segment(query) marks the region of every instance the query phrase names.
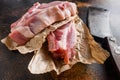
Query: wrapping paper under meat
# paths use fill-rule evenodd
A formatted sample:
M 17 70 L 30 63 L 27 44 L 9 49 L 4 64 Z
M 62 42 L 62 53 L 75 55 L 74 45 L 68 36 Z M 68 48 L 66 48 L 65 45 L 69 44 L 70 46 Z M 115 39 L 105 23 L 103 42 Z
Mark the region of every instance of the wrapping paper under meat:
M 20 51 L 20 53 L 24 53 L 23 54 L 34 51 L 35 54 L 30 62 L 28 66 L 28 70 L 29 69 L 31 73 L 36 74 L 40 74 L 52 71 L 53 70 L 54 70 L 59 74 L 64 71 L 69 69 L 75 64 L 78 62 L 80 62 L 86 64 L 99 63 L 103 64 L 105 60 L 109 57 L 109 53 L 106 50 L 102 49 L 100 45 L 94 41 L 94 39 L 90 34 L 88 28 L 86 26 L 78 16 L 73 16 L 61 22 L 56 23 L 47 28 L 42 32 L 37 35 L 28 42 L 23 46 L 16 46 L 16 44 L 8 38 L 3 39 L 2 42 L 6 44 L 8 48 L 12 50 L 16 50 L 16 49 Z M 67 23 L 71 20 L 75 22 L 76 25 L 75 26 L 77 30 L 77 40 L 76 49 L 77 53 L 74 57 L 72 61 L 68 64 L 64 64 L 61 60 L 61 62 L 56 60 L 52 58 L 51 54 L 48 50 L 47 52 L 47 43 L 45 42 L 46 40 L 47 35 L 51 32 L 49 31 L 53 31 L 60 26 L 61 26 Z
M 67 64 L 67 65 L 62 62 L 55 60 L 51 57 L 49 52 L 47 51 L 46 50 L 46 45 L 47 47 L 46 42 L 42 47 L 42 48 L 35 52 L 35 54 L 32 59 L 28 67 L 28 69 L 32 72 L 30 73 L 37 74 L 44 73 L 54 70 L 58 73 L 56 74 L 60 74 L 60 73 L 69 69 L 75 64 L 78 62 L 81 62 L 85 64 L 98 63 L 104 63 L 104 62 L 107 58 L 109 56 L 108 52 L 102 49 L 99 44 L 96 43 L 93 38 L 90 34 L 85 24 L 79 19 L 77 19 L 76 24 L 77 34 L 77 38 L 78 42 L 76 46 L 76 51 L 78 52 L 74 57 L 71 63 L 70 61 L 70 64 Z

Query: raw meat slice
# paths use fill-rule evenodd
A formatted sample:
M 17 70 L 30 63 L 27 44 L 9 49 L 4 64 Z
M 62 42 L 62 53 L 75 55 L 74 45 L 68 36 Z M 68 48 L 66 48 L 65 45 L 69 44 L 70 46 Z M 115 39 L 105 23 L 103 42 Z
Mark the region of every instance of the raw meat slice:
M 33 5 L 22 17 L 22 18 L 15 22 L 16 23 L 11 24 L 11 32 L 9 37 L 14 41 L 17 42 L 18 45 L 20 45 L 24 43 L 24 44 L 33 37 L 47 27 L 54 23 L 58 21 L 61 21 L 69 17 L 74 16 L 77 12 L 76 5 L 73 3 L 65 1 L 54 1 L 56 2 L 47 3 L 49 4 L 45 3 L 47 4 L 43 3 L 43 4 L 38 3 L 38 2 Z M 27 30 L 27 29 L 24 30 L 21 32 L 21 28 L 19 27 L 27 27 L 26 26 L 30 28 L 30 29 Z M 21 38 L 23 34 L 24 39 L 25 38 L 27 39 L 19 40 L 18 42 L 17 40 L 20 39 L 21 39 Z M 20 37 L 15 38 L 11 36 L 14 36 L 14 33 L 17 37 L 17 35 Z M 33 35 L 28 34 L 24 34 L 24 32 L 23 31 L 25 31 L 26 33 L 30 33 Z M 19 34 L 15 34 L 16 30 L 20 33 Z M 21 43 L 19 43 L 20 40 Z M 20 34 L 21 36 L 18 35 Z M 22 28 L 23 29 L 25 28 Z M 18 39 L 16 40 L 15 39 L 16 39 Z
M 49 52 L 50 50 L 53 54 L 53 58 L 54 57 L 58 59 L 64 59 L 64 61 L 67 65 L 69 62 L 69 61 L 74 55 L 75 54 L 74 47 L 76 43 L 76 38 L 77 38 L 76 34 L 76 30 L 74 22 L 70 22 L 68 23 L 63 26 L 62 26 L 53 32 L 50 33 L 47 38 L 48 40 L 48 44 Z

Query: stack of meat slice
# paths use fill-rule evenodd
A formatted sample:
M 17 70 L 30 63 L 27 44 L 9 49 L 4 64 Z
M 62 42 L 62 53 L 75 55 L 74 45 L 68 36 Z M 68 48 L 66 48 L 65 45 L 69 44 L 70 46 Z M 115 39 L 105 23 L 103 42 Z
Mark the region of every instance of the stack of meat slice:
M 43 3 L 43 4 L 38 3 L 38 2 L 33 5 L 20 19 L 12 24 L 11 25 L 11 34 L 10 32 L 9 37 L 19 45 L 23 45 L 30 40 L 30 39 L 43 30 L 47 27 L 48 27 L 52 24 L 56 22 L 61 21 L 69 17 L 76 15 L 77 12 L 76 5 L 73 3 L 65 1 L 55 1 L 47 4 Z
M 63 1 L 53 1 L 55 2 L 48 3 L 44 3 L 42 4 L 38 3 L 38 2 L 33 5 L 20 19 L 12 24 L 11 25 L 11 33 L 9 35 L 10 38 L 20 46 L 25 45 L 29 40 L 42 31 L 46 28 L 50 26 L 50 25 L 56 23 L 54 22 L 59 22 L 71 17 L 77 14 L 77 8 L 75 4 L 71 2 Z M 71 21 L 66 24 L 62 26 L 61 26 L 53 32 L 50 33 L 47 38 L 48 42 L 48 47 L 50 52 L 53 53 L 53 57 L 64 60 L 64 62 L 68 65 L 70 58 L 71 60 L 75 53 L 74 48 L 76 41 L 76 30 L 75 26 L 74 21 Z
M 35 53 L 28 66 L 28 68 L 32 74 L 40 74 L 48 72 L 54 70 L 59 74 L 64 71 L 68 70 L 69 69 L 75 64 L 78 62 L 81 62 L 85 64 L 99 63 L 103 64 L 105 60 L 109 57 L 109 55 L 107 51 L 101 48 L 99 44 L 95 42 L 94 38 L 90 34 L 88 29 L 81 19 L 77 16 L 77 7 L 75 3 L 64 1 L 56 1 L 48 3 L 43 3 L 41 4 L 37 2 L 18 20 L 12 24 L 11 25 L 11 33 L 5 38 L 1 40 L 10 50 L 17 50 L 22 54 L 33 52 Z

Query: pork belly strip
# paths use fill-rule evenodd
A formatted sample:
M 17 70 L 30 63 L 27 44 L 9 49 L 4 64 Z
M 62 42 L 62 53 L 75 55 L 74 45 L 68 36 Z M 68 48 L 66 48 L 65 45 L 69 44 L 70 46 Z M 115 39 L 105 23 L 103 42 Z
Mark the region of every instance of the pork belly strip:
M 53 32 L 50 33 L 47 38 L 48 42 L 48 47 L 50 52 L 51 51 L 53 53 L 53 57 L 57 58 L 58 59 L 63 59 L 66 64 L 68 64 L 70 59 L 72 59 L 72 58 L 74 55 L 75 54 L 74 47 L 76 43 L 77 36 L 76 35 L 76 30 L 74 22 L 72 22 L 72 21 L 62 26 Z
M 28 12 L 23 15 L 21 19 L 20 19 L 11 25 L 11 34 L 10 32 L 9 36 L 12 40 L 16 42 L 16 40 L 18 45 L 23 45 L 35 35 L 37 34 L 44 29 L 54 23 L 58 21 L 60 21 L 72 16 L 76 14 L 77 12 L 76 5 L 74 3 L 68 2 L 58 1 L 54 1 L 56 2 L 52 2 L 47 4 L 42 4 L 40 5 L 39 3 L 35 3 L 33 7 L 28 10 Z M 20 27 L 26 27 L 26 26 L 30 28 L 31 29 L 24 31 L 26 30 L 23 30 L 22 33 Z M 17 36 L 17 35 L 20 37 L 11 37 L 15 35 Z M 31 33 L 29 34 L 24 34 L 24 32 L 23 31 L 27 32 L 25 33 Z M 22 39 L 21 41 L 21 37 L 27 38 L 26 39 Z M 19 33 L 20 34 L 15 34 L 15 33 Z M 21 34 L 21 36 L 18 35 Z M 30 35 L 31 34 L 33 35 Z
M 20 43 L 21 45 L 26 43 L 23 41 L 29 41 L 30 38 L 34 36 L 34 34 L 33 34 L 28 26 L 23 27 L 23 26 L 20 27 L 16 29 L 16 30 L 9 34 L 9 36 L 12 40 L 13 38 L 16 43 Z M 24 32 L 24 36 L 23 34 Z M 29 35 L 28 36 L 28 34 L 29 34 Z
M 37 11 L 41 11 L 41 10 L 49 7 L 52 6 L 56 5 L 61 3 L 61 1 L 56 1 L 48 3 L 44 3 L 40 4 L 39 2 L 34 3 L 32 7 L 21 17 L 23 18 L 21 18 L 15 22 L 11 24 L 11 33 L 13 29 L 14 31 L 14 27 L 17 27 L 17 25 L 20 25 L 20 21 L 23 22 L 25 22 L 23 21 L 27 18 L 29 18 L 37 13 L 39 12 Z M 21 24 L 22 26 L 22 23 Z

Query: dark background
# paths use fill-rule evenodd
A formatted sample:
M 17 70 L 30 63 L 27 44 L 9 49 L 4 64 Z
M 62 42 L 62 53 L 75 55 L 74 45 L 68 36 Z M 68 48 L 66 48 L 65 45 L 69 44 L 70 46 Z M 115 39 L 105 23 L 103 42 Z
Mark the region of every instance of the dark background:
M 58 76 L 53 72 L 42 74 L 36 75 L 31 74 L 28 70 L 27 67 L 33 55 L 33 53 L 22 55 L 17 51 L 9 51 L 4 44 L 0 43 L 0 80 L 55 80 L 53 79 L 58 80 L 119 80 L 118 78 L 118 74 L 115 67 L 113 66 L 115 65 L 113 60 L 112 57 L 109 57 L 107 61 L 106 61 L 104 65 L 98 64 L 86 65 L 79 63 L 76 65 L 70 70 L 65 72 Z M 18 19 L 26 12 L 28 8 L 32 6 L 32 4 L 38 1 L 39 2 L 49 2 L 54 0 L 0 0 L 0 40 L 8 35 L 10 28 L 9 29 L 10 24 L 17 20 Z M 119 25 L 120 23 L 119 16 L 120 11 L 118 7 L 120 3 L 119 4 L 119 0 L 79 0 L 70 0 L 77 3 L 78 2 L 85 2 L 95 7 L 99 7 L 106 8 L 111 11 L 110 18 L 111 29 L 113 33 L 113 34 L 117 39 L 119 45 L 120 38 L 119 31 L 120 30 Z M 78 8 L 79 12 L 79 15 L 86 24 L 87 24 L 87 12 L 88 8 L 86 7 L 80 7 Z M 104 40 L 99 39 L 102 46 L 105 42 L 105 48 L 109 50 L 108 45 L 105 38 Z

